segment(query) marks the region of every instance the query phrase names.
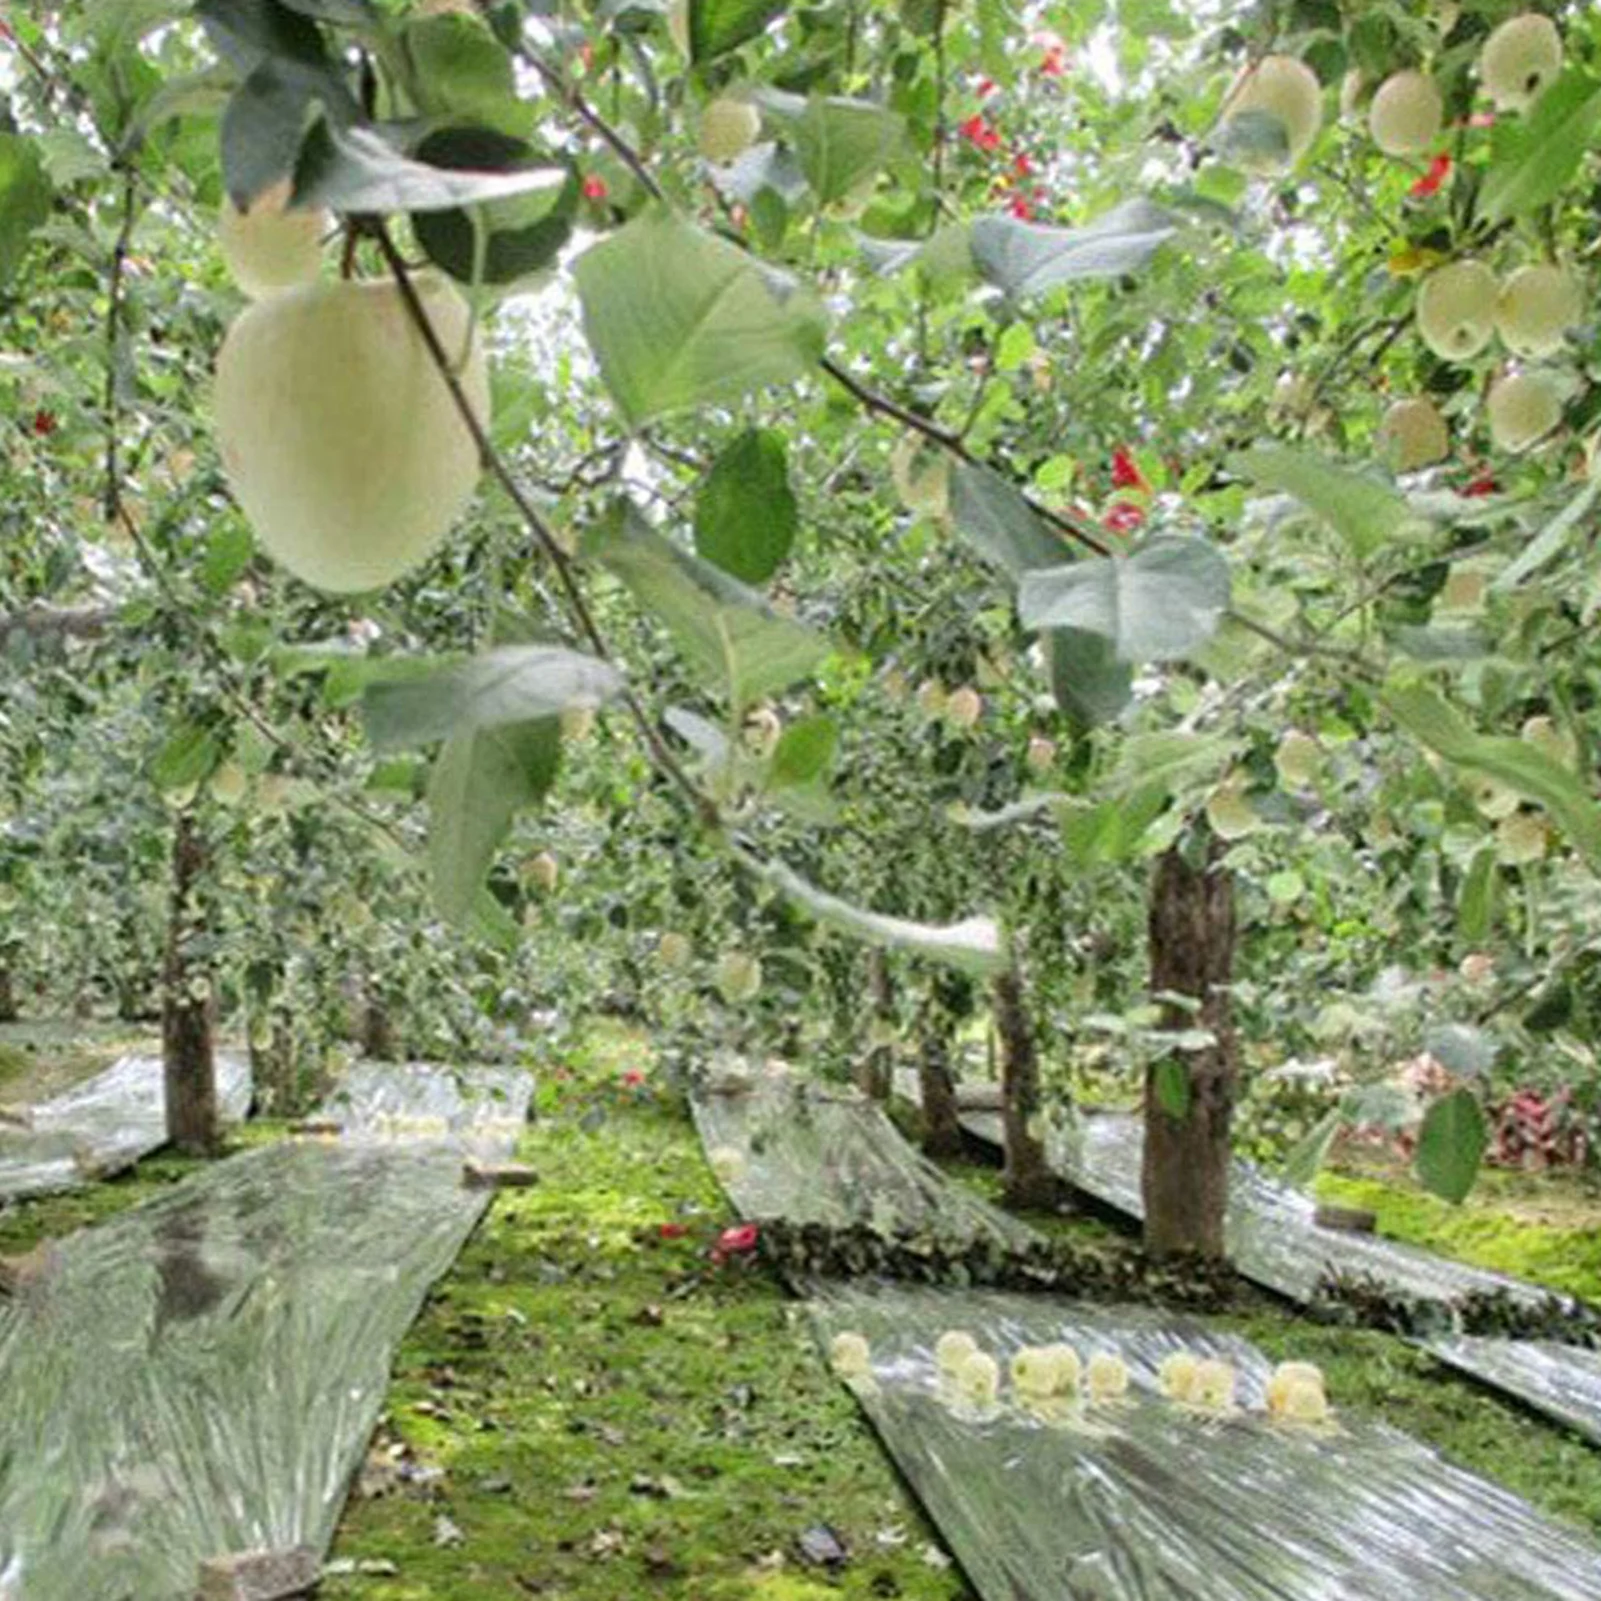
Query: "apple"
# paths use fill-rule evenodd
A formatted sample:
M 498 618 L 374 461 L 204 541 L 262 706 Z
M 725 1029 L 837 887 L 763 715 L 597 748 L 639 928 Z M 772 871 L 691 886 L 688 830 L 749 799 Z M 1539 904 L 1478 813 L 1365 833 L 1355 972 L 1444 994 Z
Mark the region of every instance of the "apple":
M 1485 41 L 1479 60 L 1480 78 L 1499 111 L 1526 110 L 1560 72 L 1563 56 L 1562 39 L 1554 23 L 1546 16 L 1532 12 L 1513 17 L 1496 28 Z
M 1287 160 L 1293 166 L 1309 148 L 1319 131 L 1322 116 L 1321 87 L 1315 73 L 1296 57 L 1271 54 L 1243 72 L 1226 99 L 1221 113 L 1225 123 L 1244 112 L 1264 113 L 1282 124 L 1288 145 Z M 1278 167 L 1283 161 L 1266 157 L 1247 157 L 1238 164 L 1255 169 Z
M 1289 789 L 1300 789 L 1308 787 L 1314 782 L 1322 765 L 1323 755 L 1321 748 L 1313 737 L 1300 730 L 1292 728 L 1284 733 L 1274 754 L 1274 764 L 1282 785 Z
M 1498 823 L 1495 833 L 1496 859 L 1503 865 L 1516 866 L 1529 865 L 1542 859 L 1546 853 L 1547 841 L 1547 829 L 1543 817 L 1533 812 L 1518 811 L 1504 818 Z
M 916 513 L 936 518 L 944 516 L 948 508 L 949 486 L 949 462 L 944 452 L 915 432 L 907 432 L 896 444 L 892 451 L 890 461 L 892 479 L 899 497 L 906 508 Z
M 1050 771 L 1056 760 L 1058 748 L 1055 742 L 1047 737 L 1036 735 L 1029 739 L 1025 757 L 1026 766 L 1032 771 L 1041 774 Z
M 777 712 L 769 705 L 762 704 L 752 707 L 745 716 L 742 732 L 745 745 L 751 753 L 761 759 L 770 756 L 776 747 L 783 731 L 782 721 Z
M 1551 717 L 1546 715 L 1535 715 L 1527 719 L 1520 730 L 1520 737 L 1554 761 L 1570 767 L 1577 766 L 1579 753 L 1576 741 L 1571 733 L 1559 727 Z
M 964 685 L 951 692 L 945 702 L 944 713 L 947 720 L 956 727 L 966 730 L 974 728 L 982 717 L 983 701 L 978 691 L 970 686 Z
M 1408 70 L 1391 75 L 1381 84 L 1369 108 L 1369 130 L 1379 149 L 1389 155 L 1411 155 L 1426 152 L 1437 138 L 1443 122 L 1443 99 L 1432 78 L 1420 71 Z
M 916 702 L 926 716 L 935 717 L 943 714 L 947 701 L 947 693 L 942 684 L 936 679 L 927 679 L 920 684 L 916 692 Z
M 842 1378 L 863 1377 L 871 1373 L 870 1345 L 866 1338 L 857 1332 L 845 1331 L 835 1335 L 830 1345 L 830 1363 L 835 1374 Z
M 1496 307 L 1495 326 L 1505 346 L 1521 356 L 1545 356 L 1562 349 L 1566 332 L 1580 322 L 1584 312 L 1583 296 L 1579 281 L 1565 269 L 1557 265 L 1533 264 L 1516 269 L 1502 285 Z
M 761 962 L 757 957 L 741 951 L 734 951 L 723 954 L 716 965 L 715 982 L 725 1002 L 731 1005 L 738 1005 L 754 999 L 761 990 L 764 976 Z
M 1379 426 L 1378 441 L 1386 458 L 1398 473 L 1409 472 L 1442 460 L 1450 453 L 1450 436 L 1445 420 L 1435 405 L 1426 398 L 1414 397 L 1397 401 L 1386 412 Z
M 531 858 L 527 865 L 528 876 L 539 889 L 546 893 L 554 892 L 559 883 L 560 871 L 558 862 L 554 855 L 547 851 L 542 851 Z
M 254 303 L 233 323 L 218 358 L 214 397 L 217 438 L 233 489 L 266 552 L 305 582 L 331 593 L 351 593 L 385 586 L 429 558 L 470 499 L 480 474 L 479 452 L 394 282 L 386 280 L 312 284 Z M 458 380 L 477 418 L 488 425 L 490 383 L 481 343 L 468 341 L 471 318 L 466 301 L 441 275 L 423 272 L 412 280 L 424 311 L 444 350 L 455 360 L 467 349 Z
M 1516 453 L 1528 449 L 1557 427 L 1562 417 L 1562 402 L 1554 383 L 1544 372 L 1517 373 L 1497 379 L 1488 392 L 1486 407 L 1492 440 L 1501 449 Z
M 1213 831 L 1223 840 L 1229 842 L 1242 838 L 1255 831 L 1259 825 L 1260 819 L 1244 791 L 1246 781 L 1243 775 L 1233 775 L 1213 792 L 1205 808 L 1205 816 Z
M 680 932 L 670 930 L 663 933 L 658 941 L 657 952 L 658 959 L 663 967 L 670 971 L 681 971 L 689 965 L 693 956 L 693 948 L 689 939 Z
M 1463 260 L 1447 264 L 1426 275 L 1419 287 L 1416 302 L 1416 314 L 1421 337 L 1430 350 L 1447 360 L 1464 361 L 1478 354 L 1487 345 L 1494 330 L 1498 288 L 1494 274 L 1479 261 Z
M 712 164 L 723 165 L 734 161 L 755 143 L 761 129 L 761 117 L 756 107 L 747 102 L 725 96 L 714 100 L 706 107 L 701 116 L 698 142 L 701 155 Z
M 238 287 L 251 299 L 260 299 L 316 280 L 322 261 L 322 240 L 332 225 L 329 213 L 319 208 L 287 209 L 293 184 L 286 177 L 260 192 L 243 211 L 225 197 L 218 222 L 218 241 L 223 260 Z

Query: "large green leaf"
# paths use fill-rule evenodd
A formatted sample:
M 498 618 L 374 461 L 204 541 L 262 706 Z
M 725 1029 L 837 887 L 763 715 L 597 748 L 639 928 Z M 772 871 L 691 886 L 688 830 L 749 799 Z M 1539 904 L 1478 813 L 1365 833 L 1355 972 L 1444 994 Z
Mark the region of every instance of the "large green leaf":
M 1071 628 L 1102 636 L 1112 643 L 1116 659 L 1127 664 L 1180 659 L 1204 644 L 1214 633 L 1229 601 L 1230 579 L 1227 562 L 1207 540 L 1188 536 L 1157 536 L 1128 556 L 1105 557 L 1024 574 L 1019 587 L 1019 612 L 1025 627 Z
M 786 9 L 786 0 L 687 0 L 691 57 L 696 66 L 712 60 L 761 33 L 770 21 Z
M 1143 198 L 1127 200 L 1085 226 L 1065 229 L 1034 224 L 1011 217 L 985 217 L 972 223 L 971 256 L 984 277 L 1015 299 L 1026 298 L 1070 282 L 1117 277 L 1143 268 L 1157 249 L 1178 231 L 1178 221 L 1171 213 Z
M 1114 642 L 1103 635 L 1079 629 L 1066 628 L 1049 630 L 1044 636 L 1052 693 L 1059 707 L 1082 724 L 1093 727 L 1114 719 L 1132 698 L 1133 668 L 1118 658 Z
M 621 504 L 586 536 L 582 553 L 601 562 L 627 585 L 638 601 L 668 627 L 704 681 L 726 693 L 737 710 L 810 673 L 830 653 L 828 642 L 808 628 L 775 612 L 760 595 L 710 563 L 684 551 L 650 527 L 632 505 Z
M 1035 569 L 1052 567 L 1071 559 L 1071 551 L 1056 537 L 1014 484 L 984 464 L 961 462 L 951 472 L 949 500 L 950 513 L 956 529 L 980 556 L 1015 579 Z
M 791 552 L 798 528 L 798 506 L 789 482 L 785 437 L 773 429 L 749 429 L 739 435 L 721 454 L 703 481 L 697 498 L 694 523 L 696 549 L 702 557 L 750 585 L 764 583 Z
M 344 131 L 325 118 L 314 123 L 302 145 L 295 171 L 295 204 L 351 213 L 427 212 L 507 200 L 544 191 L 554 198 L 569 181 L 564 167 L 543 165 L 515 171 L 484 171 L 437 166 L 407 157 L 375 129 L 356 127 Z
M 399 39 L 408 66 L 407 85 L 419 111 L 436 120 L 480 125 L 517 136 L 532 130 L 534 107 L 518 97 L 514 66 L 511 57 L 483 21 L 463 14 L 410 17 L 404 26 Z
M 999 926 L 991 917 L 976 916 L 951 925 L 923 924 L 865 911 L 810 884 L 783 863 L 763 861 L 738 848 L 734 853 L 745 867 L 820 921 L 875 945 L 903 950 L 941 964 L 980 974 L 992 974 L 1005 969 L 1011 959 Z
M 632 425 L 675 411 L 738 397 L 766 385 L 793 382 L 815 364 L 822 351 L 825 328 L 822 310 L 814 298 L 789 279 L 760 267 L 750 255 L 657 206 L 581 256 L 575 269 L 587 336 L 614 400 Z
M 1515 737 L 1478 735 L 1450 705 L 1430 690 L 1417 684 L 1387 689 L 1381 698 L 1399 724 L 1417 739 L 1453 765 L 1488 776 L 1528 800 L 1543 806 L 1594 870 L 1601 871 L 1601 812 L 1576 774 L 1529 742 Z
M 1357 557 L 1362 558 L 1415 525 L 1418 520 L 1400 493 L 1378 479 L 1331 462 L 1307 450 L 1279 444 L 1262 444 L 1232 457 L 1228 464 L 1231 470 L 1258 486 L 1291 496 L 1332 527 Z
M 905 123 L 899 115 L 871 102 L 840 97 L 814 95 L 806 100 L 797 115 L 769 110 L 769 116 L 786 127 L 802 171 L 819 205 L 839 200 L 890 162 L 905 141 Z
M 465 661 L 446 664 L 426 674 L 368 684 L 363 697 L 363 716 L 370 740 L 377 749 L 436 742 L 456 734 L 543 719 L 568 709 L 597 707 L 621 690 L 621 673 L 607 662 L 559 646 L 506 644 Z
M 1503 592 L 1514 587 L 1559 555 L 1577 528 L 1583 524 L 1601 494 L 1601 477 L 1587 483 L 1496 578 L 1490 588 L 1496 592 Z
M 517 811 L 538 801 L 554 782 L 560 753 L 560 719 L 551 716 L 530 722 L 458 731 L 448 738 L 435 761 L 428 787 L 429 818 L 428 859 L 434 901 L 442 917 L 458 925 L 468 922 L 475 912 L 486 872 Z
M 1459 1204 L 1472 1189 L 1489 1136 L 1483 1111 L 1475 1094 L 1464 1087 L 1441 1097 L 1429 1106 L 1419 1130 L 1415 1161 L 1417 1175 L 1426 1188 L 1450 1202 Z
M 1566 188 L 1591 144 L 1601 112 L 1601 85 L 1584 70 L 1575 68 L 1541 94 L 1531 111 L 1520 119 L 1499 118 L 1493 140 L 1491 164 L 1479 194 L 1478 209 L 1486 221 L 1494 223 L 1534 209 L 1553 200 Z
M 26 251 L 30 234 L 50 217 L 52 189 L 37 147 L 32 139 L 19 134 L 0 132 L 0 285 L 4 284 L 17 269 Z

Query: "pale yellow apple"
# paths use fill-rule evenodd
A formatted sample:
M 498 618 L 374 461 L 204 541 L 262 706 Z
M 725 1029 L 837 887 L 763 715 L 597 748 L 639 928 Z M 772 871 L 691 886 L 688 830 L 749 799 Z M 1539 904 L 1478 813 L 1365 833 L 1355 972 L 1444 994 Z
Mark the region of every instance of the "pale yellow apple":
M 1471 260 L 1452 262 L 1429 273 L 1420 284 L 1416 301 L 1416 316 L 1421 337 L 1430 350 L 1447 360 L 1464 361 L 1478 354 L 1488 343 L 1494 330 L 1498 288 L 1494 274 L 1484 264 Z
M 1485 41 L 1479 60 L 1480 79 L 1499 111 L 1527 109 L 1560 73 L 1563 56 L 1562 40 L 1554 21 L 1541 14 L 1532 12 L 1513 17 L 1496 28 Z
M 1369 130 L 1380 151 L 1392 155 L 1416 155 L 1428 151 L 1440 133 L 1443 117 L 1443 99 L 1432 78 L 1427 73 L 1410 70 L 1393 74 L 1380 85 L 1369 108 Z
M 1497 332 L 1508 348 L 1522 356 L 1548 356 L 1562 349 L 1567 331 L 1577 325 L 1584 315 L 1583 294 L 1578 280 L 1563 267 L 1547 264 L 1531 264 L 1515 270 L 1503 284 L 1497 302 L 1495 321 Z
M 734 951 L 723 954 L 716 967 L 715 982 L 725 1001 L 732 1005 L 742 1004 L 755 998 L 761 990 L 764 976 L 759 958 L 744 952 Z
M 480 475 L 479 452 L 396 286 L 386 281 L 313 284 L 259 301 L 234 321 L 218 358 L 214 399 L 217 438 L 233 490 L 267 553 L 305 582 L 334 593 L 359 592 L 387 585 L 428 558 L 466 507 Z M 424 273 L 413 280 L 425 313 L 447 355 L 458 359 L 467 344 L 471 313 L 461 295 L 438 274 Z M 458 376 L 474 415 L 488 425 L 489 372 L 476 337 Z
M 701 155 L 712 164 L 722 165 L 733 162 L 756 142 L 761 126 L 761 117 L 756 107 L 748 102 L 724 96 L 712 101 L 701 114 L 698 138 L 698 145 Z
M 287 177 L 261 191 L 244 211 L 235 206 L 231 198 L 225 198 L 219 217 L 218 242 L 226 266 L 238 287 L 252 299 L 260 299 L 316 280 L 322 261 L 322 241 L 332 225 L 329 213 L 319 208 L 287 210 L 292 184 Z
M 1552 380 L 1544 373 L 1528 372 L 1498 378 L 1491 387 L 1485 403 L 1492 440 L 1499 448 L 1516 453 L 1528 449 L 1557 427 L 1562 417 L 1561 398 Z
M 1225 122 L 1245 112 L 1260 112 L 1277 120 L 1285 130 L 1288 164 L 1296 163 L 1316 139 L 1322 118 L 1321 87 L 1314 71 L 1296 57 L 1271 54 L 1243 72 L 1231 90 L 1223 106 L 1222 117 Z M 1235 158 L 1252 167 L 1272 167 L 1280 164 L 1267 158 Z
M 1386 412 L 1380 424 L 1377 437 L 1383 454 L 1397 472 L 1410 472 L 1442 460 L 1450 453 L 1450 434 L 1443 416 L 1431 401 L 1422 397 L 1411 397 L 1396 402 Z

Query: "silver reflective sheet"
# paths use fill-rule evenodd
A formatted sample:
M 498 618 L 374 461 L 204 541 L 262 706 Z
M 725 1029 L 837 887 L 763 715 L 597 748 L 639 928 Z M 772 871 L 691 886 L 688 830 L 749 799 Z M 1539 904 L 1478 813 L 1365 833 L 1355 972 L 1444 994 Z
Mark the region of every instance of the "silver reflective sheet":
M 101 1175 L 125 1167 L 166 1143 L 163 1065 L 159 1056 L 125 1055 L 103 1071 L 56 1098 L 29 1108 L 27 1129 L 0 1123 L 0 1201 L 77 1188 Z M 249 1113 L 253 1090 L 248 1056 L 226 1051 L 217 1053 L 218 1091 L 224 1118 L 240 1121 Z
M 360 1070 L 332 1113 L 348 1121 L 348 1134 L 283 1142 L 206 1168 L 155 1199 L 36 1252 L 13 1301 L 0 1303 L 0 1601 L 190 1601 L 202 1560 L 231 1552 L 302 1545 L 325 1551 L 384 1398 L 394 1351 L 435 1280 L 447 1270 L 485 1208 L 488 1192 L 462 1186 L 464 1157 L 506 1155 L 525 1113 L 531 1084 L 524 1075 L 498 1072 L 465 1080 L 442 1070 L 386 1067 Z
M 1331 1426 L 1296 1426 L 1268 1419 L 1261 1400 L 1270 1365 L 1247 1343 L 1166 1314 L 989 1293 L 853 1287 L 819 1289 L 812 1307 L 822 1344 L 848 1329 L 869 1340 L 872 1376 L 851 1381 L 854 1392 L 985 1601 L 1523 1601 L 1593 1601 L 1601 1592 L 1601 1553 L 1496 1486 L 1464 1472 L 1397 1430 L 1336 1415 Z M 1065 1341 L 1081 1353 L 1115 1352 L 1130 1369 L 1131 1390 L 1124 1400 L 1021 1403 L 1008 1382 L 993 1406 L 972 1406 L 939 1371 L 933 1352 L 940 1334 L 954 1328 L 968 1332 L 1003 1368 L 1021 1346 Z M 1163 1357 L 1180 1349 L 1230 1362 L 1238 1374 L 1238 1408 L 1222 1418 L 1163 1398 L 1157 1375 Z
M 702 1141 L 734 1206 L 744 1215 L 843 1226 L 862 1223 L 884 1234 L 936 1224 L 949 1239 L 988 1236 L 1020 1244 L 1031 1238 L 1031 1231 L 1005 1213 L 950 1185 L 939 1170 L 908 1145 L 881 1109 L 853 1092 L 817 1085 L 786 1074 L 763 1072 L 717 1085 L 695 1096 L 694 1115 Z
M 1249 1162 L 1236 1161 L 1231 1178 L 1226 1234 L 1230 1256 L 1243 1275 L 1301 1303 L 1309 1301 L 1327 1273 L 1374 1278 L 1390 1290 L 1421 1299 L 1448 1300 L 1475 1292 L 1500 1292 L 1534 1303 L 1551 1292 L 1507 1276 L 1444 1259 L 1404 1243 L 1322 1227 L 1314 1220 L 1315 1204 L 1305 1193 L 1273 1180 Z M 1457 1370 L 1523 1402 L 1601 1444 L 1601 1359 L 1594 1352 L 1557 1343 L 1475 1337 L 1422 1341 L 1424 1348 Z M 1140 1182 L 1144 1125 L 1127 1115 L 1085 1114 L 1051 1140 L 1051 1165 L 1081 1188 L 1134 1217 L 1143 1216 Z

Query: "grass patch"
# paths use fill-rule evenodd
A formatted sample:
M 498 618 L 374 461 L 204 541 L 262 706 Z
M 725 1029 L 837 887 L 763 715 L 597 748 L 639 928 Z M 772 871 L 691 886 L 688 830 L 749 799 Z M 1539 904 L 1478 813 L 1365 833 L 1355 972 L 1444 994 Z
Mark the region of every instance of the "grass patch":
M 26 1106 L 53 1098 L 111 1065 L 119 1056 L 135 1051 L 160 1055 L 160 1037 L 150 1027 L 121 1022 L 99 1022 L 58 1019 L 0 1024 L 0 1102 Z

